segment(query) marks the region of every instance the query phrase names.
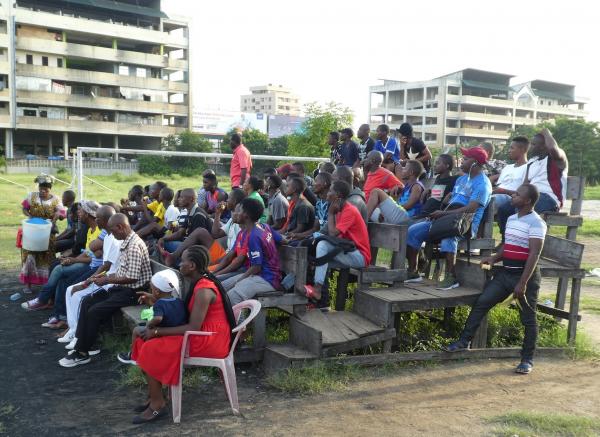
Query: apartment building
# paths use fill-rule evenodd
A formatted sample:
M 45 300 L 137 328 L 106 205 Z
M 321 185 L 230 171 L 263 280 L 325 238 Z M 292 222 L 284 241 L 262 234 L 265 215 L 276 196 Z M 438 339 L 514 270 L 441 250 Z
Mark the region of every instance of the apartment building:
M 291 90 L 280 85 L 276 86 L 269 84 L 265 86 L 260 86 L 250 87 L 250 94 L 240 96 L 240 112 L 247 112 L 263 113 L 269 115 L 301 116 L 300 98 L 291 91 Z
M 18 158 L 30 154 L 41 156 L 66 156 L 78 146 L 147 149 L 159 149 L 162 138 L 191 127 L 190 51 L 188 22 L 183 18 L 169 17 L 161 11 L 161 0 L 122 0 L 116 1 L 94 0 L 11 0 L 0 5 L 0 130 L 0 140 L 7 158 Z
M 448 147 L 480 141 L 490 141 L 494 143 L 504 143 L 508 138 L 508 131 L 522 125 L 534 125 L 557 117 L 586 118 L 585 106 L 587 99 L 575 96 L 575 86 L 541 80 L 534 80 L 523 83 L 514 83 L 514 76 L 469 68 L 430 80 L 411 82 L 384 80 L 382 85 L 369 87 L 369 119 L 373 130 L 378 124 L 387 123 L 392 128 L 398 128 L 401 123 L 408 122 L 412 124 L 416 135 L 432 146 Z

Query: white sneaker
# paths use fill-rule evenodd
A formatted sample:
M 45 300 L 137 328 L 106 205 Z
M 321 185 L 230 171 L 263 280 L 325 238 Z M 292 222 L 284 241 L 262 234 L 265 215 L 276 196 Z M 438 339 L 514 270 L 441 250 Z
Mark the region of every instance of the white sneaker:
M 77 342 L 77 338 L 75 337 L 73 337 L 71 341 L 65 346 L 65 349 L 69 350 L 73 350 Z
M 90 356 L 94 356 L 99 354 L 102 351 L 99 349 L 95 350 L 92 350 L 88 351 L 88 353 Z
M 59 360 L 59 365 L 63 367 L 67 367 L 68 368 L 89 363 L 91 360 L 90 356 L 88 355 L 83 356 L 77 353 L 73 352 L 68 354 L 67 356 Z
M 69 343 L 73 340 L 74 336 L 74 335 L 70 333 L 70 331 L 61 337 L 57 338 L 57 342 L 62 343 Z

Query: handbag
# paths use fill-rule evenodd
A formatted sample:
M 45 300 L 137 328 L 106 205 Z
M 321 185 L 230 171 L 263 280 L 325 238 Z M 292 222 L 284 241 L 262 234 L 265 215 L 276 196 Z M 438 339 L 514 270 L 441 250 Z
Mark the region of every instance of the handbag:
M 470 238 L 470 230 L 474 215 L 474 213 L 450 213 L 432 221 L 426 242 L 437 242 L 445 238 L 460 237 L 465 237 Z M 462 205 L 454 204 L 447 207 L 445 211 L 462 207 Z

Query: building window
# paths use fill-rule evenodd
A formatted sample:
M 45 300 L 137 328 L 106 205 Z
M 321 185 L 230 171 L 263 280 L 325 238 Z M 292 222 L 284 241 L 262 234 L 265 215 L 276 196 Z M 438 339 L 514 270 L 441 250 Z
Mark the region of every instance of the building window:
M 26 63 L 31 65 L 32 63 L 33 65 L 33 55 L 29 54 L 27 54 L 26 57 Z
M 24 109 L 23 112 L 24 116 L 37 116 L 37 114 L 36 110 L 26 109 Z
M 62 68 L 63 66 L 63 60 L 62 58 L 58 58 L 57 61 L 57 66 L 58 68 Z
M 42 65 L 44 66 L 48 66 L 48 57 L 46 56 L 42 56 Z

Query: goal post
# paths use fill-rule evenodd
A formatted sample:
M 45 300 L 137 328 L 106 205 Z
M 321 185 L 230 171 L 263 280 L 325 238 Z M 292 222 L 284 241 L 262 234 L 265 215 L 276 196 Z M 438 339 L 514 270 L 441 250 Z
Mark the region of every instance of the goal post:
M 79 198 L 83 199 L 84 192 L 83 179 L 84 181 L 83 161 L 84 153 L 101 153 L 114 155 L 115 154 L 167 156 L 178 156 L 196 158 L 207 158 L 230 159 L 234 156 L 231 154 L 207 152 L 186 152 L 174 151 L 152 150 L 126 149 L 103 148 L 91 147 L 77 147 L 73 166 L 76 170 L 77 178 L 77 189 Z M 287 160 L 295 162 L 325 162 L 330 160 L 328 158 L 318 157 L 281 156 L 273 155 L 252 155 L 252 160 L 259 160 L 278 161 Z

